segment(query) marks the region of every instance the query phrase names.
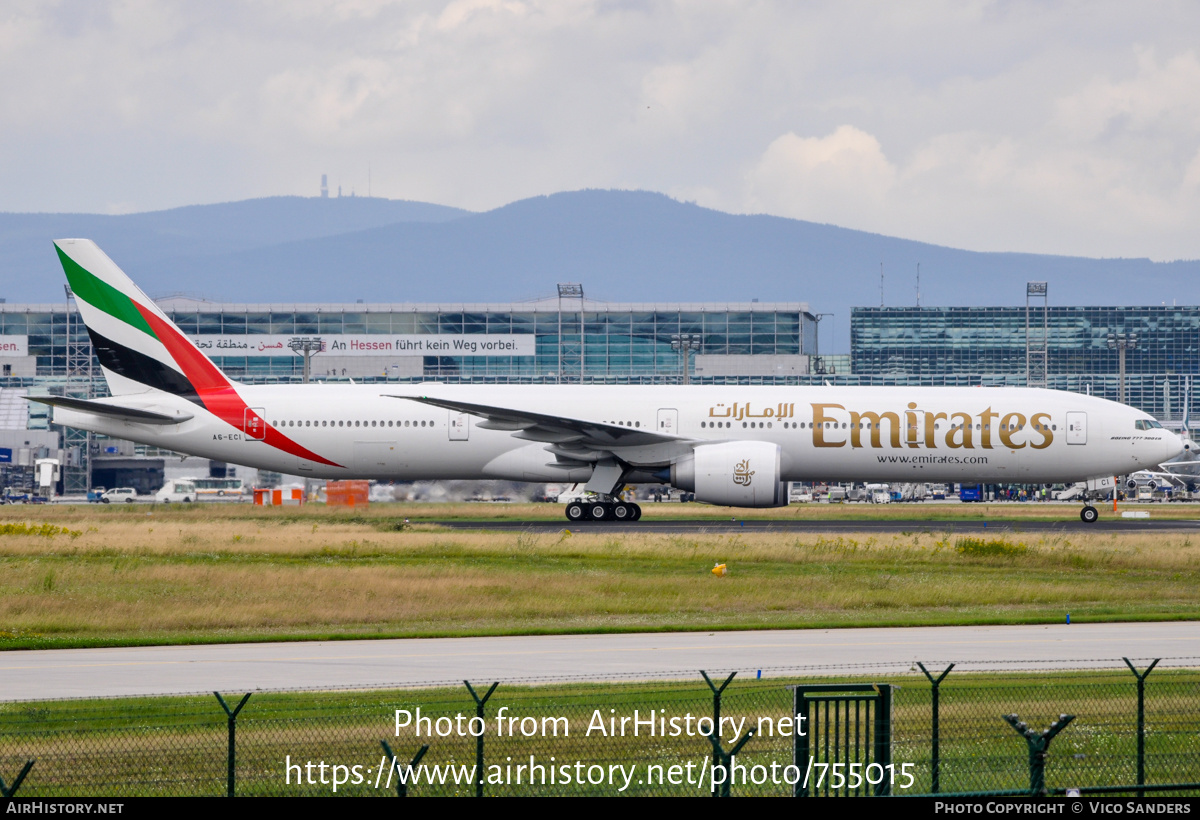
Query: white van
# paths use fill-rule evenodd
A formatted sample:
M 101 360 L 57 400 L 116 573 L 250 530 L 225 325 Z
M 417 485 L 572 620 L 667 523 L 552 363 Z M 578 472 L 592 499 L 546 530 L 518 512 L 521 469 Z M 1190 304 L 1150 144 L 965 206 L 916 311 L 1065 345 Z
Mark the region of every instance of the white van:
M 155 497 L 157 503 L 190 503 L 196 500 L 197 496 L 195 484 L 187 480 L 168 480 L 163 488 L 159 490 Z
M 135 488 L 127 487 L 120 487 L 107 490 L 100 497 L 100 502 L 106 504 L 117 502 L 134 503 L 137 498 L 137 492 Z

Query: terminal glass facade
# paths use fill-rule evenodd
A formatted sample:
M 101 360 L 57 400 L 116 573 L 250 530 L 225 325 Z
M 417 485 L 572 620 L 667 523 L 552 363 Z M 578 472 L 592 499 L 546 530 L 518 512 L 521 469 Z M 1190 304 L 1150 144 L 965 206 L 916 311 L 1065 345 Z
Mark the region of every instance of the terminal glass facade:
M 914 308 L 853 308 L 851 322 L 852 372 L 861 375 L 892 375 L 927 376 L 951 374 L 1017 375 L 1026 373 L 1026 311 L 1024 307 Z M 1108 347 L 1108 333 L 1138 334 L 1137 348 L 1125 351 L 1127 374 L 1195 374 L 1200 366 L 1200 307 L 1153 306 L 1149 307 L 1051 307 L 1047 309 L 1047 374 L 1101 375 L 1118 373 L 1118 352 Z M 1031 310 L 1031 320 L 1041 329 L 1041 309 Z
M 1165 421 L 1178 420 L 1191 378 L 1200 370 L 1200 308 L 1191 306 L 1097 307 L 1052 307 L 1030 309 L 1029 322 L 1040 334 L 1045 310 L 1047 387 L 1097 395 L 1116 400 L 1119 395 L 1119 352 L 1109 346 L 1109 334 L 1137 335 L 1136 347 L 1125 350 L 1126 401 Z M 851 319 L 851 371 L 863 383 L 1026 385 L 1026 309 L 1022 307 L 899 307 L 895 308 L 853 308 Z M 1193 416 L 1198 404 L 1192 395 Z
M 533 356 L 422 356 L 418 365 L 408 360 L 406 368 L 389 368 L 381 358 L 378 379 L 504 382 L 606 381 L 632 383 L 670 381 L 681 377 L 682 355 L 672 347 L 672 335 L 691 334 L 698 340 L 689 353 L 712 356 L 747 355 L 805 355 L 815 343 L 815 322 L 803 303 L 681 304 L 617 304 L 575 300 L 560 311 L 557 300 L 511 305 L 319 305 L 301 306 L 221 305 L 171 298 L 158 303 L 188 336 L 246 336 L 265 335 L 328 336 L 367 334 L 384 338 L 405 335 L 529 335 L 535 337 Z M 29 357 L 36 357 L 36 373 L 25 375 L 54 379 L 68 376 L 70 339 L 86 345 L 86 331 L 78 316 L 64 306 L 0 305 L 0 335 L 27 336 Z M 250 382 L 299 381 L 303 368 L 300 356 L 220 355 L 220 351 L 209 351 L 216 364 L 234 379 Z M 314 377 L 339 377 L 341 372 L 322 372 L 320 353 L 311 360 Z M 10 371 L 2 376 L 13 378 L 23 374 Z

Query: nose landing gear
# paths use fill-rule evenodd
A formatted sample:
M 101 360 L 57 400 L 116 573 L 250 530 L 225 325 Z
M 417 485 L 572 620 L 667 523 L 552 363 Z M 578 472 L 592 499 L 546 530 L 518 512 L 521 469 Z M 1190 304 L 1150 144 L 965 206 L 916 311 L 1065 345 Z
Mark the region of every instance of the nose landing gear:
M 1080 513 L 1080 517 L 1083 522 L 1087 524 L 1091 524 L 1096 522 L 1098 518 L 1098 512 L 1096 508 L 1090 505 L 1085 505 Z

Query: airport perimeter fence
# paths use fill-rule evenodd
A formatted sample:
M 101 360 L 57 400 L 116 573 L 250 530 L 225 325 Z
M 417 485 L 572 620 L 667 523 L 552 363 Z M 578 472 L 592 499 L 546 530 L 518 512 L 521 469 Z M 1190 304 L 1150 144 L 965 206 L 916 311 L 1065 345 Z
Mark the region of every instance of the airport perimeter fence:
M 1119 658 L 1106 667 L 1086 670 L 986 671 L 987 664 L 914 663 L 903 667 L 775 669 L 699 674 L 688 680 L 620 678 L 604 682 L 527 680 L 485 681 L 383 690 L 226 692 L 162 697 L 0 703 L 0 776 L 5 794 L 32 797 L 395 795 L 446 796 L 565 795 L 894 795 L 972 793 L 1060 793 L 1069 787 L 1102 794 L 1119 788 L 1125 796 L 1166 787 L 1174 794 L 1200 795 L 1200 666 L 1196 659 L 1138 660 L 1126 665 Z M 721 727 L 718 744 L 704 734 L 713 724 Z M 400 776 L 415 759 L 416 768 L 403 784 Z

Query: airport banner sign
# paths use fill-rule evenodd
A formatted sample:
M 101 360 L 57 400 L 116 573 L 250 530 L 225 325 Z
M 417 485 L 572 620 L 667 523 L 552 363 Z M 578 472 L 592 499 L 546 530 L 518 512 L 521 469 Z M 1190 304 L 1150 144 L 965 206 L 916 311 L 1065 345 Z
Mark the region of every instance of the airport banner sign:
M 0 335 L 0 357 L 21 357 L 28 356 L 28 335 Z
M 394 357 L 423 356 L 533 356 L 537 353 L 535 334 L 496 335 L 486 334 L 323 334 L 224 335 L 203 334 L 190 336 L 194 343 L 209 357 L 257 356 L 296 356 L 300 340 L 319 340 L 323 348 L 317 355 Z

